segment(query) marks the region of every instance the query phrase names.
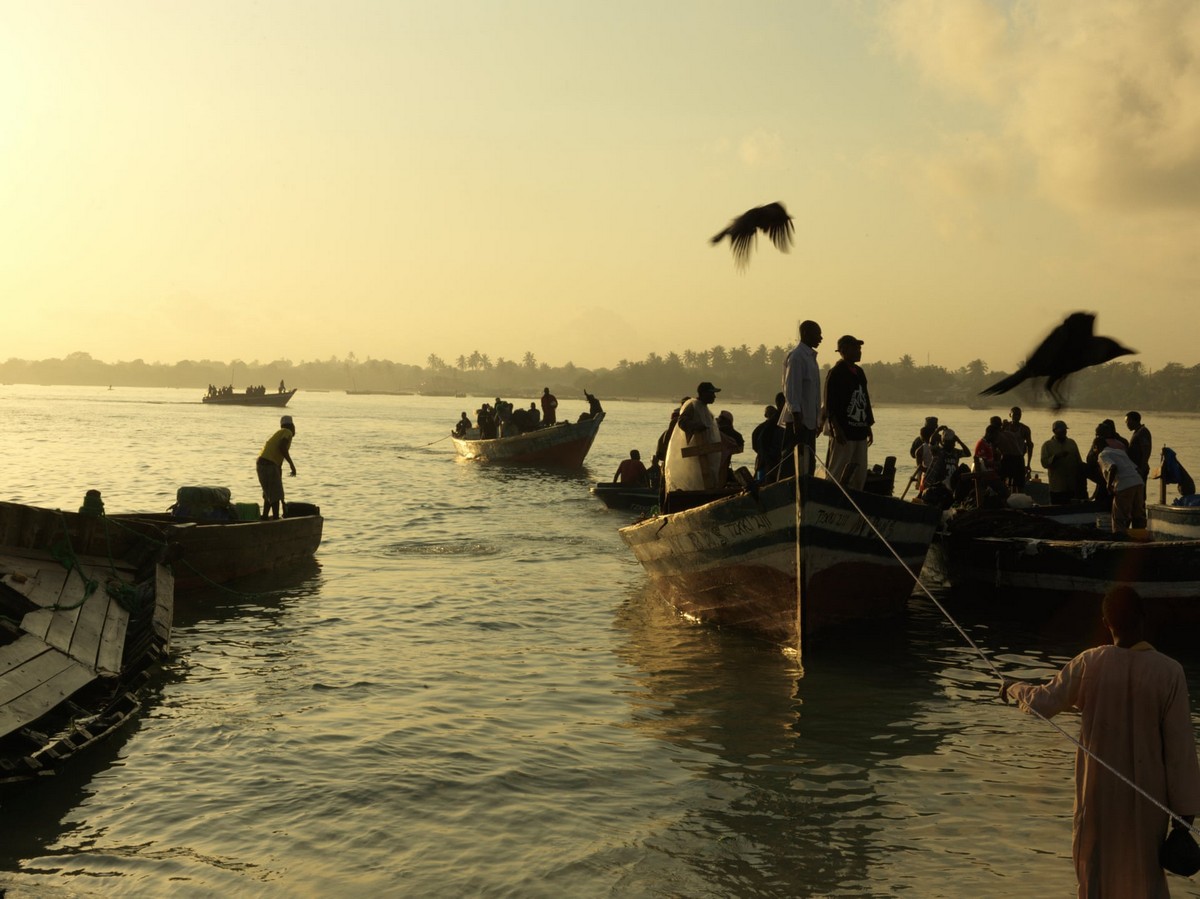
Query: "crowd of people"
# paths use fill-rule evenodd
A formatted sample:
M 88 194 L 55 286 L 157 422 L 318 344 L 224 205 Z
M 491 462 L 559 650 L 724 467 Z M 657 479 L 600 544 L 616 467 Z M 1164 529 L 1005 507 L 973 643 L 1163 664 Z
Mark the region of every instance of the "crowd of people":
M 1011 494 L 1024 492 L 1031 473 L 1035 447 L 1029 427 L 1022 422 L 1022 409 L 1014 405 L 1007 420 L 993 415 L 974 447 L 969 449 L 954 431 L 930 415 L 909 449 L 917 467 L 914 475 L 920 501 L 948 508 L 952 505 L 1003 505 Z M 1151 433 L 1138 411 L 1129 411 L 1124 419 L 1129 438 L 1121 435 L 1112 419 L 1104 419 L 1095 426 L 1094 437 L 1084 454 L 1069 435 L 1066 420 L 1056 420 L 1051 427 L 1051 436 L 1041 444 L 1038 460 L 1047 474 L 1048 499 L 1054 505 L 1091 499 L 1111 514 L 1114 533 L 1146 528 L 1146 494 L 1153 446 Z
M 558 421 L 557 415 L 558 401 L 546 386 L 540 399 L 540 410 L 538 401 L 531 401 L 528 408 L 515 408 L 513 403 L 496 396 L 493 404 L 484 403 L 476 411 L 474 425 L 468 415 L 464 410 L 452 432 L 455 437 L 472 437 L 476 439 L 493 439 L 513 436 L 556 425 Z M 588 403 L 588 410 L 580 415 L 577 421 L 584 421 L 603 414 L 602 405 L 596 397 L 585 390 L 583 395 Z
M 232 385 L 217 387 L 215 385 L 209 384 L 207 393 L 207 397 L 231 396 L 236 392 Z M 245 396 L 259 396 L 266 395 L 268 389 L 263 385 L 251 385 L 246 388 Z M 281 394 L 286 392 L 284 381 L 281 381 L 277 392 Z

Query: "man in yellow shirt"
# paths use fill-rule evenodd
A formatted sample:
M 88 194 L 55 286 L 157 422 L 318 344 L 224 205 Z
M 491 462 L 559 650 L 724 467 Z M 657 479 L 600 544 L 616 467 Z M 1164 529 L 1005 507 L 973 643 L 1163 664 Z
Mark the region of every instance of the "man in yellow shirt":
M 296 476 L 296 468 L 290 456 L 290 445 L 295 433 L 295 428 L 291 415 L 283 415 L 280 421 L 280 427 L 266 442 L 256 464 L 257 473 L 263 492 L 263 502 L 262 519 L 279 518 L 281 508 L 284 504 L 284 491 L 282 481 L 282 465 L 285 460 L 291 468 L 291 476 Z

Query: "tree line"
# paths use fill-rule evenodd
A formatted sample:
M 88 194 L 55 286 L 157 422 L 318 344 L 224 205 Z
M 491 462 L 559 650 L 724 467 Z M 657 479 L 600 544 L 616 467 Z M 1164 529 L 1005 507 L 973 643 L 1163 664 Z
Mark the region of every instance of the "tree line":
M 10 359 L 0 364 L 1 383 L 188 388 L 204 393 L 209 385 L 231 386 L 240 391 L 253 384 L 275 388 L 281 382 L 303 389 L 475 396 L 536 397 L 545 386 L 563 397 L 587 391 L 604 398 L 675 400 L 693 394 L 698 381 L 709 380 L 722 389 L 722 399 L 770 403 L 779 389 L 788 347 L 759 345 L 652 353 L 640 361 L 621 360 L 611 368 L 584 369 L 569 362 L 555 367 L 540 361 L 529 351 L 519 360 L 496 357 L 474 350 L 447 361 L 432 353 L 423 366 L 354 356 L 294 363 L 285 359 L 268 362 L 200 360 L 171 363 L 103 362 L 82 351 L 61 358 L 33 361 Z M 1200 412 L 1200 365 L 1187 367 L 1174 362 L 1152 372 L 1136 361 L 1114 362 L 1078 373 L 1065 390 L 1072 406 L 1090 408 L 1126 407 L 1138 410 Z M 961 403 L 993 408 L 998 402 L 975 403 L 980 390 L 1009 373 L 977 359 L 954 371 L 938 365 L 919 365 L 907 354 L 896 361 L 863 363 L 874 403 L 930 405 Z M 1026 383 L 1008 395 L 1014 404 L 1034 406 L 1047 401 L 1034 384 Z M 838 358 L 828 352 L 825 366 Z

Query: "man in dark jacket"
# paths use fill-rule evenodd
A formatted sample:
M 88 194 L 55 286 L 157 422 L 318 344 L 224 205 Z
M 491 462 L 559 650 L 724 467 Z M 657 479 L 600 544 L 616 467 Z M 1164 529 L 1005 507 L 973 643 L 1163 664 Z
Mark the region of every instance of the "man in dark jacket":
M 830 436 L 827 468 L 840 483 L 853 489 L 863 489 L 868 471 L 867 462 L 868 447 L 873 443 L 873 428 L 874 421 L 865 374 L 858 364 L 861 358 L 863 341 L 848 334 L 838 340 L 837 349 L 841 358 L 828 372 L 825 388 L 825 407 Z

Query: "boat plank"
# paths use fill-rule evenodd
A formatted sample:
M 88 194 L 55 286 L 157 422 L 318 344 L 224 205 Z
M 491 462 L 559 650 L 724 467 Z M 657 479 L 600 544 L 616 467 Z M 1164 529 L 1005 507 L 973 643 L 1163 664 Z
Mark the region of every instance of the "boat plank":
M 94 643 L 95 649 L 95 667 L 102 674 L 118 674 L 122 666 L 123 654 L 129 619 L 129 613 L 114 599 L 110 599 L 106 606 L 106 613 Z
M 0 649 L 0 657 L 22 658 L 21 662 L 10 667 L 8 673 L 0 687 L 0 706 L 8 706 L 22 696 L 38 688 L 40 684 L 56 677 L 62 672 L 72 668 L 84 668 L 79 663 L 62 653 L 47 646 L 36 638 L 24 634 L 20 639 Z M 96 675 L 88 671 L 85 683 Z
M 54 650 L 48 650 L 31 659 L 5 677 L 4 694 L 0 696 L 0 733 L 9 733 L 32 722 L 53 709 L 96 677 L 92 671 Z

